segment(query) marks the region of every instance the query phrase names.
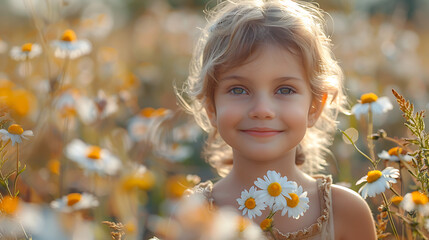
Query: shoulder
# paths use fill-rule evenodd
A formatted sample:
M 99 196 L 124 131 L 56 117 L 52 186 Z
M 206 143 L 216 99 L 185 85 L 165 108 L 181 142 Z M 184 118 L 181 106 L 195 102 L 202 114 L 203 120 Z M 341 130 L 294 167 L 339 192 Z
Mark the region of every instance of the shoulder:
M 332 184 L 332 203 L 334 219 L 334 226 L 336 239 L 376 239 L 376 232 L 373 217 L 370 208 L 364 199 L 354 191 L 338 185 Z

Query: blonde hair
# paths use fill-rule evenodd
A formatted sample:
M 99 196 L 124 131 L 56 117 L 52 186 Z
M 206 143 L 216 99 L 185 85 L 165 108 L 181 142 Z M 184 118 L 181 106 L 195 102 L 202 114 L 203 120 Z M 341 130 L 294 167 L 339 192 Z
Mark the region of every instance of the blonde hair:
M 232 150 L 221 138 L 216 129 L 210 123 L 205 107 L 214 104 L 214 92 L 217 85 L 217 76 L 221 70 L 229 69 L 242 65 L 262 43 L 266 43 L 279 45 L 300 57 L 313 93 L 313 97 L 323 102 L 324 108 L 316 124 L 307 130 L 306 134 L 297 149 L 296 160 L 297 165 L 302 163 L 302 170 L 310 174 L 323 170 L 326 163 L 324 156 L 330 153 L 328 147 L 332 141 L 332 136 L 337 124 L 336 119 L 339 112 L 346 112 L 344 107 L 346 102 L 343 87 L 343 75 L 341 69 L 331 53 L 331 42 L 324 32 L 325 22 L 323 16 L 324 12 L 312 3 L 288 0 L 230 0 L 221 2 L 212 10 L 208 12 L 208 25 L 203 29 L 195 50 L 190 66 L 189 76 L 182 89 L 176 92 L 180 103 L 188 111 L 193 114 L 196 121 L 208 134 L 204 154 L 209 164 L 215 168 L 221 176 L 225 176 L 232 167 Z M 305 162 L 302 157 L 305 156 Z

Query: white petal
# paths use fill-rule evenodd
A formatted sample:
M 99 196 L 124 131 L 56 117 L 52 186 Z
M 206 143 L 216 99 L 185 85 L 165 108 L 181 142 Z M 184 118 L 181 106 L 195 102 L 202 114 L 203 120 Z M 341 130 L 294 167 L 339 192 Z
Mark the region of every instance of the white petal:
M 358 185 L 362 183 L 363 182 L 367 181 L 367 175 L 364 176 L 356 182 L 356 185 Z
M 379 158 L 389 160 L 390 158 L 390 156 L 387 151 L 383 150 L 382 152 L 378 154 L 378 156 Z

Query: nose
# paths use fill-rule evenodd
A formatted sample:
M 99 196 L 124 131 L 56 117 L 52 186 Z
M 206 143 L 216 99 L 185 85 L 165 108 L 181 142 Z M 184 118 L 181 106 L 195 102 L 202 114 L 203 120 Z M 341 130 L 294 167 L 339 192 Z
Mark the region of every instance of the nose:
M 273 104 L 269 98 L 264 96 L 259 96 L 261 97 L 255 97 L 251 104 L 251 107 L 248 113 L 249 117 L 252 119 L 267 120 L 272 119 L 275 117 L 275 113 L 274 109 Z

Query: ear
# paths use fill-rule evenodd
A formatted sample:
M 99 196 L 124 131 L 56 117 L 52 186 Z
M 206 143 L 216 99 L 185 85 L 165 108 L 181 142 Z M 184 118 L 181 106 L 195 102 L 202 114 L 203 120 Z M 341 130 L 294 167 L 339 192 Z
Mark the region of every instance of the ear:
M 320 116 L 323 111 L 327 98 L 327 93 L 323 93 L 322 98 L 322 99 L 313 97 L 310 108 L 308 114 L 308 118 L 307 127 L 310 128 L 314 126 Z
M 216 111 L 213 103 L 206 103 L 204 107 L 210 122 L 213 127 L 215 128 L 217 127 L 216 118 Z

